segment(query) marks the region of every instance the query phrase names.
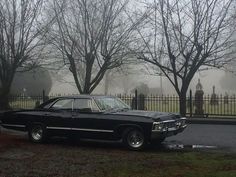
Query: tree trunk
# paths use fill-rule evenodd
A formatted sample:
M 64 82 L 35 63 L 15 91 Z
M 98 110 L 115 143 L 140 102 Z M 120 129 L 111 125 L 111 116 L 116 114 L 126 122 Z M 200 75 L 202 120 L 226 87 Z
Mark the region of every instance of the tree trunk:
M 180 115 L 185 117 L 186 115 L 186 92 L 181 92 L 179 96 L 180 111 Z
M 12 71 L 8 73 L 8 77 L 3 81 L 1 81 L 0 94 L 0 110 L 7 110 L 11 109 L 9 102 L 10 91 L 13 79 L 15 74 L 15 70 L 10 70 Z
M 7 110 L 11 109 L 9 102 L 9 100 L 10 88 L 4 88 L 4 90 L 3 88 L 1 92 L 0 90 L 0 110 Z
M 109 87 L 109 83 L 110 79 L 109 74 L 111 72 L 107 72 L 105 75 L 104 84 L 104 94 L 107 95 L 108 93 Z
M 92 93 L 88 90 L 83 90 L 80 94 L 90 95 Z
M 85 57 L 86 61 L 86 73 L 85 77 L 84 90 L 83 92 L 87 94 L 90 94 L 91 93 L 90 88 L 91 90 L 91 83 L 92 71 L 95 58 L 95 57 L 92 53 L 88 53 L 88 55 L 87 53 Z

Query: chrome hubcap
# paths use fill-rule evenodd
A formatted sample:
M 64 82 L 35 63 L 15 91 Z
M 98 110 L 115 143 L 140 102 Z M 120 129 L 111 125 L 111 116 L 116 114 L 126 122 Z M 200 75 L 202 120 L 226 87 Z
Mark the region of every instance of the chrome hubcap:
M 43 134 L 43 131 L 41 126 L 37 126 L 33 128 L 32 131 L 32 138 L 37 141 L 41 139 Z
M 144 142 L 144 138 L 142 134 L 143 133 L 141 133 L 138 131 L 132 131 L 128 134 L 127 141 L 129 145 L 130 146 L 134 148 L 138 148 L 142 146 Z

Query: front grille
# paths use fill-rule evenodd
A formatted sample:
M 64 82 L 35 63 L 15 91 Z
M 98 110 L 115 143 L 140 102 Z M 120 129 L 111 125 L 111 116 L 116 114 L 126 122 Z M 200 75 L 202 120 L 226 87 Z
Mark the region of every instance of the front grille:
M 176 126 L 175 121 L 171 122 L 165 122 L 164 125 L 165 128 L 175 128 Z

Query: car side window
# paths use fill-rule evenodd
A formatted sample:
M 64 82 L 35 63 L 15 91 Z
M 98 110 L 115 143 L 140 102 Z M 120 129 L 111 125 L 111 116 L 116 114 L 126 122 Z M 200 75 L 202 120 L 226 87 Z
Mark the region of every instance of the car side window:
M 92 99 L 75 99 L 73 106 L 73 110 L 83 113 L 88 113 L 95 112 L 99 111 L 98 107 L 96 105 L 93 101 Z
M 61 99 L 59 100 L 50 107 L 53 109 L 57 109 L 68 110 L 72 110 L 72 107 L 73 99 Z

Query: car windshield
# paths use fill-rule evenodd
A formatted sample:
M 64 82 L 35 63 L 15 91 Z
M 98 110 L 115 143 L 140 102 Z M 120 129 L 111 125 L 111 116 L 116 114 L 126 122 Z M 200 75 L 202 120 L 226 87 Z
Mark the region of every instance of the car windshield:
M 123 110 L 130 109 L 130 107 L 120 99 L 115 97 L 102 97 L 100 98 L 95 98 L 95 101 L 100 109 L 103 111 L 116 110 Z

